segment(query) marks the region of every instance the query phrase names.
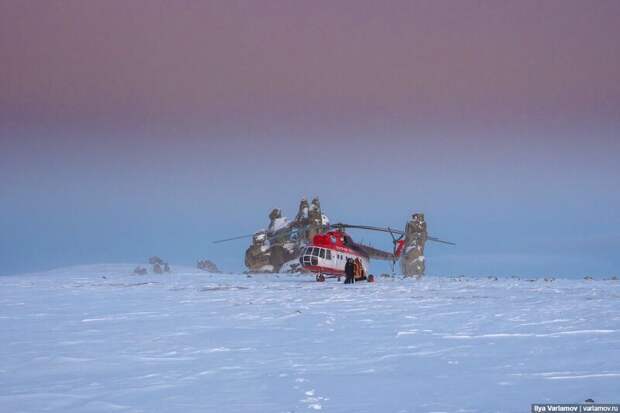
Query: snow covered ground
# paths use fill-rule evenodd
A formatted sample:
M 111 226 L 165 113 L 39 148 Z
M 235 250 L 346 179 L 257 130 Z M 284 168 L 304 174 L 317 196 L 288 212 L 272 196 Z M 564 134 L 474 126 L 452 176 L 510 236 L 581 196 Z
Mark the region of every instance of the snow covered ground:
M 620 281 L 481 279 L 426 278 L 421 281 L 379 278 L 375 284 L 362 283 L 348 286 L 336 282 L 316 283 L 310 277 L 254 275 L 213 275 L 186 268 L 169 275 L 130 276 L 133 265 L 101 265 L 58 270 L 40 274 L 0 277 L 0 411 L 5 412 L 308 412 L 318 410 L 329 412 L 526 412 L 532 402 L 582 402 L 590 397 L 597 402 L 620 402 Z

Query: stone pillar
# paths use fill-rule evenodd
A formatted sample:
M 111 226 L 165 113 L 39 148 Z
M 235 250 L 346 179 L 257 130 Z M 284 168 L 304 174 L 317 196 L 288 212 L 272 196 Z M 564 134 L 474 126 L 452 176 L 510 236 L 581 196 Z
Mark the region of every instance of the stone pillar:
M 252 245 L 246 250 L 245 257 L 245 264 L 249 271 L 254 272 L 269 272 L 274 270 L 271 268 L 269 248 L 266 239 L 266 234 L 263 232 L 258 232 L 253 237 Z
M 270 222 L 267 230 L 259 232 L 254 235 L 252 243 L 245 253 L 245 263 L 250 272 L 270 272 L 279 271 L 287 262 L 295 260 L 300 254 L 304 247 L 314 236 L 322 231 L 325 223 L 322 213 L 319 198 L 314 198 L 310 204 L 305 198 L 300 201 L 298 212 L 294 220 L 290 223 L 279 208 L 273 209 L 269 215 Z
M 309 208 L 308 217 L 308 240 L 311 241 L 314 236 L 321 232 L 323 224 L 322 219 L 322 213 L 319 198 L 314 197 Z
M 305 225 L 307 222 L 309 211 L 309 206 L 308 202 L 306 198 L 302 198 L 302 199 L 299 206 L 298 212 L 295 218 L 295 222 L 301 226 L 301 225 Z
M 278 219 L 282 218 L 282 214 L 281 209 L 275 208 L 270 212 L 269 217 L 270 220 L 269 229 L 273 229 Z
M 405 245 L 400 262 L 403 275 L 408 276 L 414 276 L 418 278 L 424 275 L 425 265 L 424 249 L 427 236 L 427 227 L 423 213 L 415 213 L 405 226 Z

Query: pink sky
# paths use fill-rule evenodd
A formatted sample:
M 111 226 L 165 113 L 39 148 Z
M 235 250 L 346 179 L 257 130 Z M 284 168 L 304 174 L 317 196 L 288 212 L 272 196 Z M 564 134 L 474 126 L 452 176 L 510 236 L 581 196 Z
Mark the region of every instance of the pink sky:
M 606 273 L 618 267 L 620 187 L 620 1 L 229 1 L 0 1 L 0 170 L 4 210 L 0 217 L 0 261 L 13 271 L 61 264 L 113 260 L 136 260 L 156 253 L 187 262 L 211 253 L 235 269 L 241 268 L 243 244 L 211 251 L 207 240 L 252 231 L 262 226 L 269 209 L 278 205 L 291 215 L 301 195 L 320 195 L 327 209 L 339 220 L 365 224 L 400 226 L 414 209 L 426 212 L 435 235 L 458 242 L 459 250 L 430 250 L 432 267 L 445 272 L 521 271 L 536 274 L 556 268 L 570 275 L 590 270 Z M 31 263 L 32 249 L 38 250 L 36 264 Z

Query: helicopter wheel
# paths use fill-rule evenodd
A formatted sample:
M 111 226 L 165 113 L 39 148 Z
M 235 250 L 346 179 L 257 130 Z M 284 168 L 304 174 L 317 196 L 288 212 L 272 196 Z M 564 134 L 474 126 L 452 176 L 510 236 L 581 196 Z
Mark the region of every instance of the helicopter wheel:
M 316 281 L 319 282 L 324 282 L 325 280 L 325 276 L 322 274 L 317 274 L 316 277 Z

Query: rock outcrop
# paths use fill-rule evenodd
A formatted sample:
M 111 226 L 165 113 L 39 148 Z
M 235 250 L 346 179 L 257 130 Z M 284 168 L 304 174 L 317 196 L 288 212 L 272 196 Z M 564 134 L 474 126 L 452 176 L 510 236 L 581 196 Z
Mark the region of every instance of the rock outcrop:
M 289 221 L 282 213 L 281 209 L 273 209 L 269 215 L 270 222 L 266 230 L 262 230 L 254 234 L 252 243 L 245 253 L 245 264 L 250 272 L 278 272 L 283 269 L 284 264 L 290 263 L 298 257 L 302 248 L 318 233 L 322 231 L 328 220 L 322 213 L 319 198 L 314 198 L 310 204 L 304 197 L 300 202 L 297 214 L 293 221 Z M 287 265 L 287 272 L 291 266 Z
M 138 275 L 146 275 L 148 271 L 147 270 L 147 269 L 141 266 L 138 266 L 134 269 L 133 274 Z
M 161 258 L 157 256 L 153 256 L 149 258 L 149 262 L 152 266 L 152 271 L 157 274 L 168 273 L 170 272 L 170 268 L 169 264 L 161 259 Z
M 427 229 L 427 225 L 425 221 L 424 214 L 420 213 L 414 213 L 410 221 L 406 224 L 405 231 L 405 242 L 404 249 L 400 261 L 402 274 L 406 276 L 420 277 L 424 274 L 425 266 L 424 248 L 428 236 Z
M 250 272 L 273 272 L 274 268 L 270 263 L 270 256 L 269 245 L 266 239 L 266 235 L 265 231 L 260 231 L 255 233 L 252 239 L 252 243 L 245 253 L 245 264 Z
M 164 262 L 160 257 L 156 256 L 153 256 L 149 258 L 149 264 L 153 265 L 157 264 L 162 265 L 164 264 Z
M 213 273 L 218 273 L 220 272 L 216 264 L 209 260 L 205 259 L 203 260 L 199 260 L 197 263 L 197 268 L 201 270 Z

